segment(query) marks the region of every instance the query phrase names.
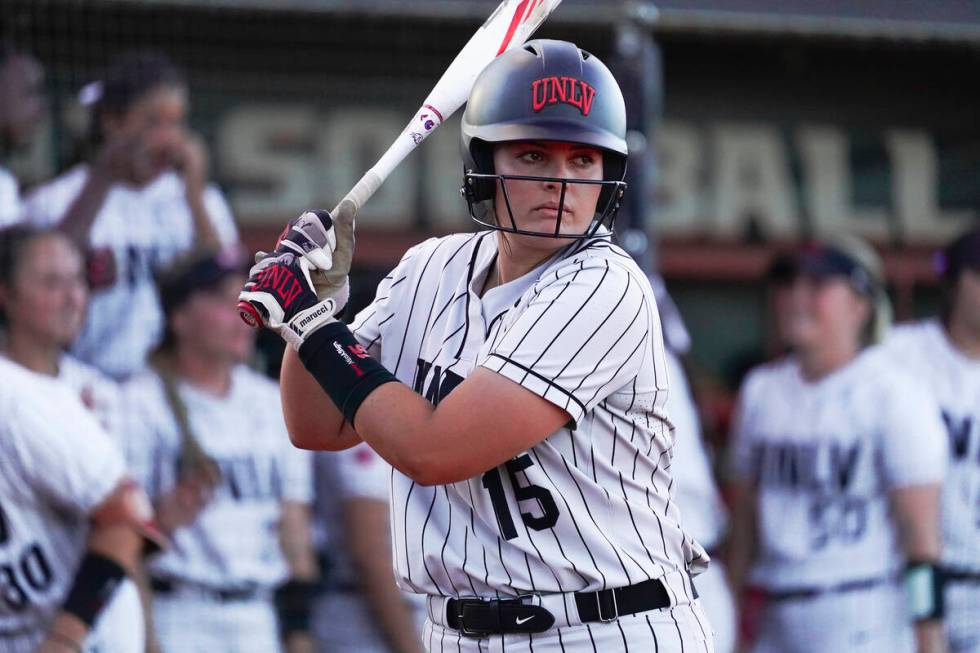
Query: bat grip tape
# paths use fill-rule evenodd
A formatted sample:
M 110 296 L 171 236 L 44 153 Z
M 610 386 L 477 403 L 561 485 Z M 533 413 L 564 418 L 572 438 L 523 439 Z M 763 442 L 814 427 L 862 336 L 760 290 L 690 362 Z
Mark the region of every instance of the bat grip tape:
M 397 378 L 366 352 L 345 324 L 336 321 L 322 327 L 309 336 L 299 349 L 299 359 L 351 425 L 361 404 L 376 388 L 390 382 L 398 382 Z

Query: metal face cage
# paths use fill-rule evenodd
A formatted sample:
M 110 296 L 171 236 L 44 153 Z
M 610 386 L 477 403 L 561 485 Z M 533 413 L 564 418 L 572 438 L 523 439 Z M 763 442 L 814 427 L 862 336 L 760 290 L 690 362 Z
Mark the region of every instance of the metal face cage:
M 627 186 L 624 181 L 517 175 L 509 175 L 478 173 L 468 170 L 464 174 L 464 185 L 460 192 L 467 201 L 471 217 L 480 225 L 495 230 L 524 235 L 568 239 L 582 239 L 592 237 L 601 226 L 611 229 Z M 507 181 L 548 182 L 561 185 L 558 203 L 558 210 L 553 231 L 536 231 L 518 228 L 507 187 Z M 566 233 L 561 231 L 566 193 L 569 184 L 603 186 L 593 218 L 583 233 Z M 496 193 L 491 191 L 499 183 L 510 222 L 509 226 L 502 224 L 498 221 L 495 202 Z

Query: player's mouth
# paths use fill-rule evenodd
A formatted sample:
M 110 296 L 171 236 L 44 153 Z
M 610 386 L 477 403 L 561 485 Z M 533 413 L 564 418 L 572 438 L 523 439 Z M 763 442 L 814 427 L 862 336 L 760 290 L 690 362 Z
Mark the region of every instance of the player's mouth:
M 555 220 L 559 215 L 559 203 L 554 201 L 549 201 L 534 207 L 533 212 L 545 218 Z M 561 209 L 561 213 L 562 217 L 574 217 L 574 210 L 566 203 Z

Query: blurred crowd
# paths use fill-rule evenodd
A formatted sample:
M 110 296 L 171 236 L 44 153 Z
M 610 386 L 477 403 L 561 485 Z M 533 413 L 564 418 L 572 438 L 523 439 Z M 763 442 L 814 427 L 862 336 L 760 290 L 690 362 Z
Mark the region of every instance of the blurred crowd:
M 188 88 L 179 69 L 162 54 L 137 53 L 121 57 L 81 96 L 92 117 L 83 161 L 23 195 L 15 176 L 0 166 L 0 397 L 19 410 L 3 415 L 0 438 L 26 437 L 3 456 L 78 468 L 62 473 L 45 466 L 21 472 L 25 492 L 50 508 L 20 537 L 27 543 L 58 527 L 66 555 L 43 563 L 48 577 L 67 576 L 60 593 L 47 591 L 56 581 L 26 570 L 23 583 L 7 577 L 29 608 L 0 615 L 0 650 L 157 651 L 419 651 L 423 612 L 394 585 L 388 531 L 388 465 L 364 444 L 336 455 L 299 451 L 288 440 L 276 383 L 253 369 L 255 336 L 239 319 L 235 303 L 248 266 L 228 203 L 209 178 L 207 149 L 187 126 Z M 941 258 L 944 302 L 941 316 L 892 329 L 882 264 L 871 247 L 849 236 L 792 250 L 774 260 L 766 280 L 783 354 L 748 373 L 739 395 L 727 453 L 706 448 L 683 362 L 691 341 L 661 279 L 653 278 L 670 358 L 669 414 L 675 427 L 674 492 L 688 531 L 712 556 L 712 566 L 695 581 L 713 627 L 718 652 L 799 650 L 799 640 L 822 642 L 818 650 L 856 651 L 871 630 L 894 630 L 896 652 L 907 647 L 895 616 L 910 610 L 926 625 L 915 630 L 921 650 L 942 650 L 927 643 L 948 637 L 950 651 L 980 651 L 980 629 L 968 613 L 980 603 L 980 442 L 973 425 L 980 380 L 980 231 L 952 242 Z M 0 161 L 35 138 L 45 108 L 43 69 L 30 54 L 0 44 Z M 59 611 L 86 550 L 117 560 L 133 578 L 88 629 L 76 630 Z M 935 596 L 908 598 L 899 576 L 916 565 L 948 575 L 945 633 Z M 20 525 L 0 508 L 0 560 Z M 129 499 L 134 482 L 153 506 L 154 521 L 142 520 Z M 127 520 L 143 525 L 143 540 L 136 545 L 111 533 Z M 94 457 L 108 447 L 117 452 L 121 465 L 111 470 Z M 846 548 L 854 563 L 843 570 L 823 561 Z M 86 501 L 58 502 L 86 483 Z M 32 454 L 31 424 L 48 433 Z M 147 541 L 163 549 L 144 557 Z

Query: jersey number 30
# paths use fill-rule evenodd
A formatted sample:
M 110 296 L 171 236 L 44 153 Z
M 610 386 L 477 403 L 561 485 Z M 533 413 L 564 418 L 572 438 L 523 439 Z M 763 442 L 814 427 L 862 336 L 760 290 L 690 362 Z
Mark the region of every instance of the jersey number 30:
M 49 588 L 53 579 L 52 569 L 39 545 L 35 542 L 25 550 L 17 564 L 0 564 L 0 597 L 10 610 L 16 612 L 24 610 L 30 603 L 25 584 L 32 589 L 39 592 Z M 8 545 L 12 539 L 8 521 L 0 505 L 0 546 Z
M 522 502 L 536 499 L 540 507 L 542 515 L 535 515 L 529 512 L 521 511 L 522 520 L 527 527 L 540 531 L 553 527 L 557 522 L 559 510 L 550 492 L 544 488 L 534 485 L 523 486 L 518 482 L 517 474 L 534 465 L 528 454 L 524 454 L 509 461 L 505 464 L 519 509 Z M 499 467 L 485 473 L 482 477 L 482 485 L 489 493 L 501 535 L 507 540 L 515 539 L 518 535 L 507 500 Z

